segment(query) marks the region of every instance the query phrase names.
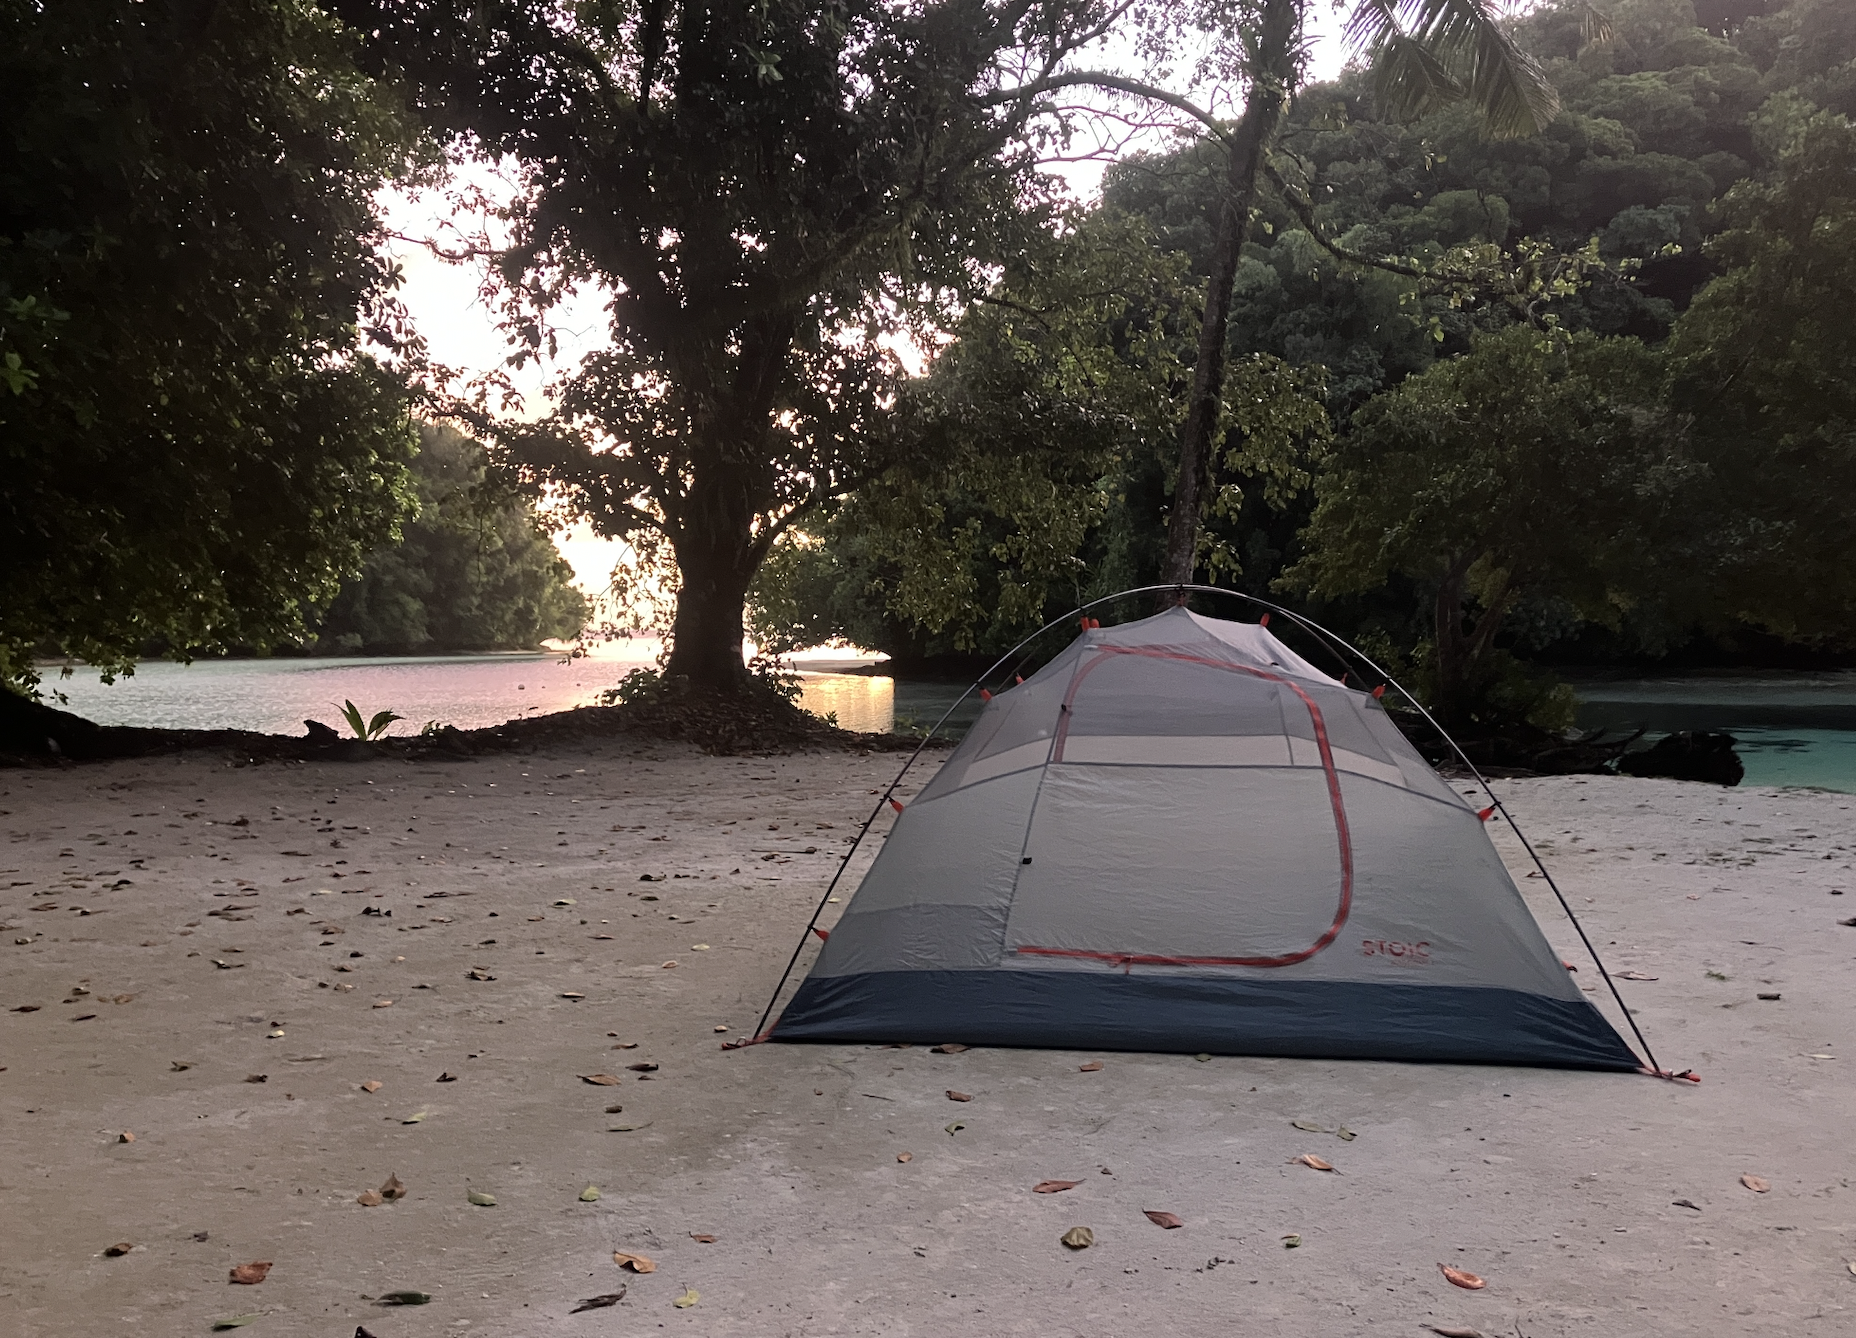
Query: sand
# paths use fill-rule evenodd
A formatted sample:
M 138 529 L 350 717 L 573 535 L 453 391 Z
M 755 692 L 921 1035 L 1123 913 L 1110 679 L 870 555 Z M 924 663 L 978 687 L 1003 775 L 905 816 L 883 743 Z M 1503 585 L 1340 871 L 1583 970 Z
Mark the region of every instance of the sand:
M 1850 1146 L 1856 1114 L 1856 927 L 1856 831 L 1851 796 L 1619 779 L 1510 781 L 1501 786 L 1616 969 L 1656 978 L 1621 984 L 1664 1065 L 1699 1070 L 1702 1085 L 1549 1070 L 1137 1054 L 775 1046 L 720 1050 L 751 1027 L 831 867 L 896 762 L 891 756 L 712 759 L 672 749 L 608 746 L 452 762 L 234 765 L 209 754 L 0 774 L 0 1008 L 0 1333 L 190 1335 L 247 1314 L 252 1335 L 634 1334 L 829 1335 L 1421 1334 L 1432 1324 L 1498 1334 L 1842 1334 L 1856 1331 L 1856 1191 Z M 1538 879 L 1521 880 L 1556 947 L 1595 977 Z M 275 1264 L 259 1286 L 230 1285 L 228 1269 L 251 1260 Z M 370 1208 L 355 1201 L 393 1174 L 407 1196 Z M 1439 1263 L 1482 1274 L 1484 1291 L 1453 1288 Z M 428 1306 L 381 1307 L 396 1288 L 430 1293 Z M 615 1249 L 655 1259 L 651 1274 L 621 1272 Z M 619 1305 L 570 1315 L 579 1300 L 623 1289 Z M 1088 1225 L 1096 1245 L 1072 1253 L 1059 1235 Z M 1082 1182 L 1059 1195 L 1030 1192 L 1047 1177 Z M 1180 1230 L 1151 1225 L 1146 1209 L 1177 1213 Z M 1290 1161 L 1306 1152 L 1340 1168 L 1327 1174 Z

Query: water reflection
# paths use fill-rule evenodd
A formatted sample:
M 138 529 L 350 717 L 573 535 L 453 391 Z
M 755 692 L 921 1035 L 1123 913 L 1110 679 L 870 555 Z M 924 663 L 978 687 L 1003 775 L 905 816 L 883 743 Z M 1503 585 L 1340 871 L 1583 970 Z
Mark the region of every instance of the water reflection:
M 828 719 L 834 717 L 839 727 L 850 731 L 866 733 L 887 733 L 893 728 L 895 717 L 895 682 L 886 676 L 828 673 L 801 673 L 800 678 L 802 692 L 799 703 L 806 710 Z

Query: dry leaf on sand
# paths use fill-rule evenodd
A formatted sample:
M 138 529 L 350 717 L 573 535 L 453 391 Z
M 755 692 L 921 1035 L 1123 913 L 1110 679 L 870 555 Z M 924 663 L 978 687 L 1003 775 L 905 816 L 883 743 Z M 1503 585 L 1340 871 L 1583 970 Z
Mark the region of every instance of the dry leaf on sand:
M 947 1088 L 946 1093 L 947 1100 L 959 1102 L 969 1102 L 973 1099 L 971 1095 Z
M 377 1192 L 386 1200 L 395 1200 L 405 1197 L 407 1187 L 398 1179 L 396 1174 L 390 1174 L 388 1180 L 382 1184 Z
M 237 1265 L 231 1269 L 229 1275 L 230 1283 L 244 1285 L 255 1285 L 263 1281 L 272 1267 L 271 1261 L 256 1261 Z
M 1284 1235 L 1281 1239 L 1285 1249 L 1292 1249 L 1299 1248 L 1302 1243 L 1302 1238 L 1300 1234 L 1294 1233 Z
M 569 1313 L 578 1313 L 589 1310 L 611 1307 L 619 1303 L 626 1296 L 626 1289 L 622 1286 L 619 1291 L 583 1299 Z
M 628 1071 L 645 1073 L 658 1071 L 660 1066 L 654 1062 L 645 1061 L 628 1065 Z
M 582 1081 L 593 1085 L 610 1086 L 619 1084 L 622 1080 L 614 1075 L 603 1073 L 579 1075 Z
M 932 1047 L 930 1052 L 940 1054 L 953 1054 L 965 1052 L 971 1047 L 960 1043 L 944 1043 Z
M 118 1138 L 118 1143 L 132 1143 L 136 1141 L 136 1136 L 132 1131 L 120 1131 Z
M 467 1194 L 467 1202 L 472 1205 L 485 1207 L 496 1206 L 496 1200 L 493 1195 L 482 1191 L 470 1190 Z
M 1740 1183 L 1753 1192 L 1763 1194 L 1770 1190 L 1770 1183 L 1763 1178 L 1752 1174 L 1745 1174 L 1740 1177 Z
M 580 1202 L 594 1202 L 599 1200 L 600 1192 L 596 1186 L 588 1185 L 578 1196 Z
M 907 1163 L 913 1160 L 912 1153 L 905 1151 L 897 1154 L 896 1160 L 900 1163 Z
M 125 1255 L 134 1248 L 133 1243 L 124 1241 L 114 1244 L 106 1248 L 102 1253 L 108 1257 L 119 1257 Z
M 1480 1290 L 1486 1286 L 1485 1280 L 1476 1274 L 1439 1263 L 1438 1266 L 1446 1280 L 1455 1286 L 1470 1290 Z
M 657 1267 L 653 1260 L 645 1256 L 623 1252 L 615 1251 L 612 1258 L 616 1264 L 635 1273 L 644 1274 L 655 1272 Z
M 686 1309 L 697 1305 L 700 1299 L 700 1293 L 692 1288 L 687 1288 L 681 1295 L 673 1299 L 672 1305 L 680 1309 Z
M 356 1202 L 362 1206 L 368 1207 L 379 1206 L 385 1201 L 384 1196 L 377 1191 L 369 1190 L 357 1196 Z
M 715 1235 L 707 1233 L 699 1233 L 694 1232 L 688 1233 L 691 1240 L 701 1244 L 708 1244 L 715 1243 L 717 1239 Z
M 1084 1073 L 1102 1071 L 1104 1067 L 1103 1062 L 1098 1060 L 1089 1062 L 1079 1066 L 1079 1071 Z
M 1040 1194 L 1051 1194 L 1063 1192 L 1075 1187 L 1082 1182 L 1051 1179 L 1046 1179 L 1033 1186 L 1032 1192 Z
M 1143 1210 L 1143 1214 L 1156 1225 L 1164 1229 L 1177 1229 L 1183 1227 L 1184 1223 L 1176 1214 L 1167 1211 L 1155 1210 Z
M 1084 1226 L 1077 1226 L 1066 1231 L 1060 1238 L 1061 1244 L 1073 1250 L 1082 1250 L 1090 1247 L 1095 1243 L 1092 1230 Z
M 1309 1132 L 1326 1133 L 1330 1131 L 1324 1126 L 1311 1120 L 1296 1119 L 1290 1122 L 1293 1128 Z
M 1430 1325 L 1429 1330 L 1443 1338 L 1484 1338 L 1479 1330 L 1464 1326 L 1446 1326 Z
M 358 1085 L 359 1089 L 369 1093 L 375 1092 L 381 1089 L 382 1085 L 378 1080 L 368 1080 Z
M 385 1008 L 393 1006 L 394 1001 L 390 999 L 382 999 L 376 1001 L 372 1006 L 377 1009 Z
M 1323 1159 L 1312 1154 L 1303 1154 L 1292 1159 L 1292 1163 L 1301 1164 L 1318 1171 L 1331 1172 L 1337 1170 L 1334 1166 Z

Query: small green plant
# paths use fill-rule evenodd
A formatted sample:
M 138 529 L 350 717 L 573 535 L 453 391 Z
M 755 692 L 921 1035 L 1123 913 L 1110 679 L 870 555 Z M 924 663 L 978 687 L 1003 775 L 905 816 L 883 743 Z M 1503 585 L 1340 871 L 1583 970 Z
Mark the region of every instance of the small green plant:
M 358 708 L 349 700 L 345 700 L 341 712 L 358 740 L 371 740 L 380 737 L 389 725 L 404 718 L 389 710 L 384 710 L 374 715 L 371 720 L 366 719 Z
M 434 718 L 425 722 L 420 731 L 419 737 L 427 740 L 438 737 L 446 727 Z
M 1705 973 L 1707 978 L 1719 981 L 1725 981 L 1730 978 L 1723 973 L 1713 970 L 1709 970 Z
M 632 670 L 614 687 L 603 690 L 599 693 L 601 705 L 635 705 L 657 700 L 661 695 L 664 686 L 661 674 L 656 669 L 638 668 Z

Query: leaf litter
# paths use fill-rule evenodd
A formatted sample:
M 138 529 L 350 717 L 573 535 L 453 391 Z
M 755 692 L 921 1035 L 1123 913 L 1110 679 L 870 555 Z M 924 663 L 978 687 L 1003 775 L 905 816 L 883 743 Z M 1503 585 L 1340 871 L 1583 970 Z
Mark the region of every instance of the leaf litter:
M 638 1274 L 647 1274 L 655 1272 L 657 1268 L 655 1261 L 646 1256 L 619 1251 L 613 1251 L 613 1261 L 622 1268 Z
M 1150 1221 L 1161 1228 L 1169 1230 L 1183 1228 L 1184 1221 L 1172 1212 L 1160 1210 L 1143 1210 L 1143 1215 Z
M 1095 1242 L 1092 1230 L 1084 1225 L 1071 1228 L 1060 1237 L 1060 1243 L 1072 1250 L 1083 1250 L 1091 1247 Z
M 615 1306 L 626 1296 L 626 1288 L 621 1287 L 619 1291 L 582 1299 L 569 1313 L 578 1313 L 590 1310 Z
M 1455 1286 L 1468 1290 L 1480 1290 L 1486 1287 L 1486 1281 L 1477 1274 L 1445 1265 L 1440 1262 L 1438 1266 L 1446 1280 Z
M 1770 1183 L 1762 1177 L 1750 1174 L 1743 1174 L 1740 1178 L 1740 1183 L 1748 1189 L 1755 1193 L 1762 1194 L 1769 1192 L 1770 1188 Z
M 264 1281 L 273 1265 L 271 1261 L 255 1261 L 234 1266 L 229 1273 L 229 1283 L 241 1285 L 256 1285 Z
M 1051 1194 L 1060 1193 L 1076 1187 L 1081 1181 L 1046 1179 L 1033 1186 L 1032 1192 L 1039 1194 Z

